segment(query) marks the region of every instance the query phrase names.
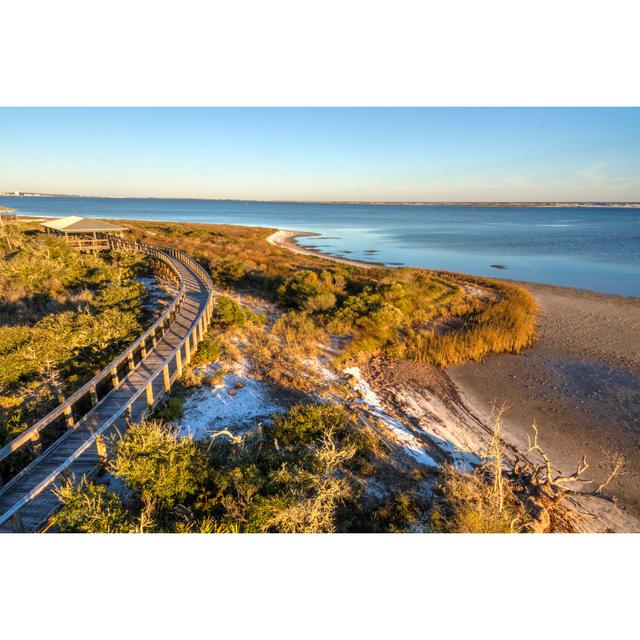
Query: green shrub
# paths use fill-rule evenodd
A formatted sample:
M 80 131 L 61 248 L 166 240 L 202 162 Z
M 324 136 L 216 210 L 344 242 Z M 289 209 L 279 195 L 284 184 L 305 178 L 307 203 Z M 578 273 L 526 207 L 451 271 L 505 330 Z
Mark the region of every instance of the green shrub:
M 376 528 L 382 531 L 393 532 L 404 532 L 410 530 L 412 526 L 418 523 L 422 514 L 420 505 L 419 505 L 415 495 L 402 491 L 395 493 L 378 508 L 373 515 Z
M 217 283 L 227 286 L 236 285 L 244 278 L 247 272 L 246 266 L 243 260 L 235 258 L 221 260 L 215 264 L 211 271 L 212 280 Z
M 319 439 L 331 429 L 339 439 L 351 429 L 349 415 L 341 406 L 333 404 L 301 404 L 293 407 L 285 414 L 275 416 L 272 429 L 274 438 L 281 444 L 285 446 L 294 445 L 305 445 Z
M 336 293 L 341 293 L 342 278 L 335 279 L 329 271 L 324 270 L 319 273 L 309 270 L 299 270 L 285 280 L 278 290 L 278 298 L 281 304 L 288 307 L 307 311 L 311 313 L 325 311 L 333 308 L 337 302 Z
M 236 327 L 240 327 L 248 323 L 259 324 L 264 322 L 264 316 L 254 312 L 247 308 L 241 305 L 232 298 L 225 296 L 220 296 L 216 298 L 214 315 L 212 321 L 212 325 L 223 328 Z
M 196 352 L 192 355 L 191 364 L 193 366 L 199 366 L 217 361 L 222 357 L 222 348 L 217 338 L 210 333 L 207 333 L 202 341 L 198 345 Z
M 383 307 L 383 300 L 381 295 L 372 291 L 371 287 L 366 287 L 362 292 L 356 295 L 349 296 L 344 302 L 335 316 L 336 321 L 343 324 L 346 328 L 361 327 L 370 322 L 371 317 Z
M 155 413 L 156 417 L 167 422 L 173 422 L 178 420 L 182 417 L 184 409 L 184 403 L 182 399 L 177 397 L 171 397 L 166 400 L 156 409 Z
M 51 518 L 51 523 L 64 533 L 125 533 L 133 530 L 133 523 L 118 495 L 108 491 L 106 487 L 88 482 L 84 476 L 76 486 L 70 479 L 64 482 L 60 488 L 53 490 L 61 504 L 61 509 Z
M 0 415 L 0 448 L 27 429 L 30 425 L 24 420 L 23 409 L 18 409 L 12 414 L 4 416 Z
M 206 478 L 206 458 L 193 439 L 186 437 L 179 437 L 174 430 L 158 421 L 148 421 L 130 426 L 126 433 L 116 444 L 116 454 L 109 467 L 114 475 L 123 479 L 127 485 L 139 494 L 144 502 L 157 504 L 162 508 L 171 508 L 177 503 L 195 495 L 200 489 Z

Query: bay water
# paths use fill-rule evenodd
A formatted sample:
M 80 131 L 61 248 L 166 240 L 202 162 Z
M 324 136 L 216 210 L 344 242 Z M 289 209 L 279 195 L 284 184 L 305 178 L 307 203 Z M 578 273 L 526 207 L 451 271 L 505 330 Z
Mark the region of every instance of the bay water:
M 300 244 L 342 257 L 379 262 L 391 265 L 403 265 L 573 287 L 629 296 L 640 296 L 640 208 L 624 207 L 525 207 L 441 206 L 291 203 L 182 199 L 60 197 L 0 196 L 0 205 L 16 208 L 18 214 L 53 216 L 75 215 L 101 218 L 233 224 L 312 232 L 319 235 L 299 238 Z

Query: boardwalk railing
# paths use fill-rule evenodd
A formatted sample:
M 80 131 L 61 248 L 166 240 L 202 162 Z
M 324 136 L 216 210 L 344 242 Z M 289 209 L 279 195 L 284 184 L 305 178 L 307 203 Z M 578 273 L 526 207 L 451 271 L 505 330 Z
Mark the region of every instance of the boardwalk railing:
M 178 293 L 164 313 L 131 345 L 100 372 L 46 416 L 13 440 L 0 450 L 0 462 L 29 444 L 37 456 L 42 453 L 41 432 L 64 416 L 67 429 L 66 434 L 54 440 L 53 446 L 58 445 L 95 406 L 107 395 L 122 385 L 126 378 L 156 345 L 157 341 L 163 336 L 185 302 L 185 284 L 173 260 L 180 261 L 191 269 L 203 283 L 208 293 L 206 302 L 201 308 L 188 331 L 182 338 L 177 346 L 149 378 L 146 385 L 135 392 L 125 405 L 120 406 L 77 450 L 9 510 L 0 515 L 0 529 L 10 518 L 16 531 L 22 530 L 20 519 L 20 510 L 39 495 L 66 472 L 73 463 L 92 447 L 103 449 L 101 442 L 102 435 L 118 426 L 126 426 L 127 420 L 133 416 L 139 418 L 143 412 L 153 409 L 181 375 L 183 366 L 189 362 L 193 353 L 202 339 L 213 315 L 213 286 L 207 271 L 188 255 L 174 248 L 160 247 L 114 238 L 110 248 L 144 253 L 161 262 L 167 269 L 167 273 L 174 276 L 180 286 Z M 38 463 L 37 458 L 11 478 L 4 488 L 0 485 L 0 494 Z M 125 376 L 120 376 L 120 370 L 124 364 L 126 371 Z M 42 514 L 45 521 L 48 514 Z

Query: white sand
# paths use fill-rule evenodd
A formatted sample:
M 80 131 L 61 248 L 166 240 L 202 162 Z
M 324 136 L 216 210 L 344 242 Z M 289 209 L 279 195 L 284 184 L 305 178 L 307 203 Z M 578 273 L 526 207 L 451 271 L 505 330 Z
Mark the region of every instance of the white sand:
M 359 367 L 344 368 L 344 373 L 351 375 L 353 379 L 353 387 L 361 396 L 361 401 L 367 408 L 370 414 L 384 424 L 392 433 L 396 441 L 402 446 L 404 450 L 418 462 L 429 467 L 435 467 L 439 465 L 427 453 L 422 445 L 400 421 L 391 416 L 385 411 L 379 398 L 368 383 L 363 377 Z
M 254 427 L 259 422 L 269 422 L 273 413 L 281 413 L 286 410 L 272 396 L 267 385 L 249 376 L 244 365 L 240 364 L 224 377 L 224 383 L 217 387 L 211 387 L 205 384 L 200 387 L 185 400 L 183 416 L 176 426 L 182 434 L 201 439 L 207 438 L 217 431 L 226 429 L 235 434 L 245 432 Z M 212 375 L 216 370 L 217 364 L 207 367 L 206 374 Z

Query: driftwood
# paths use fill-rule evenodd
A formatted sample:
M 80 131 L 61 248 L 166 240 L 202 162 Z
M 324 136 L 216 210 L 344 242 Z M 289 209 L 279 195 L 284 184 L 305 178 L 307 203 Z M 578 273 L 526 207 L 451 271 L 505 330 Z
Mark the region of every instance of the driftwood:
M 590 467 L 584 455 L 572 474 L 564 475 L 553 463 L 550 457 L 539 441 L 539 433 L 537 425 L 533 423 L 533 440 L 529 439 L 528 453 L 535 452 L 539 455 L 543 463 L 539 464 L 527 459 L 517 457 L 508 476 L 514 485 L 519 488 L 515 492 L 533 518 L 531 529 L 537 532 L 547 531 L 551 526 L 551 513 L 567 497 L 585 495 L 595 496 L 613 501 L 613 498 L 602 494 L 604 490 L 622 470 L 625 463 L 624 457 L 620 453 L 607 454 L 612 466 L 609 476 L 593 491 L 586 491 L 581 488 L 572 488 L 570 484 L 590 485 L 593 481 L 582 476 Z M 588 518 L 592 514 L 582 513 L 575 511 Z
M 534 433 L 533 443 L 528 435 L 529 447 L 527 452 L 537 451 L 543 460 L 545 465 L 533 465 L 532 478 L 539 484 L 543 483 L 550 487 L 557 488 L 559 483 L 578 482 L 586 484 L 590 484 L 594 481 L 581 478 L 582 474 L 589 468 L 585 455 L 572 475 L 564 476 L 560 470 L 554 467 L 547 453 L 539 443 L 538 438 L 539 434 L 537 426 L 534 422 L 532 426 Z M 544 478 L 542 482 L 540 480 L 540 474 L 544 471 Z M 562 490 L 567 491 L 567 487 L 562 487 Z M 553 472 L 559 474 L 554 477 Z
M 599 485 L 595 490 L 595 494 L 601 494 L 602 492 L 610 483 L 622 470 L 626 462 L 624 456 L 620 453 L 609 453 L 607 456 L 612 465 L 612 468 L 609 475 L 604 482 Z

